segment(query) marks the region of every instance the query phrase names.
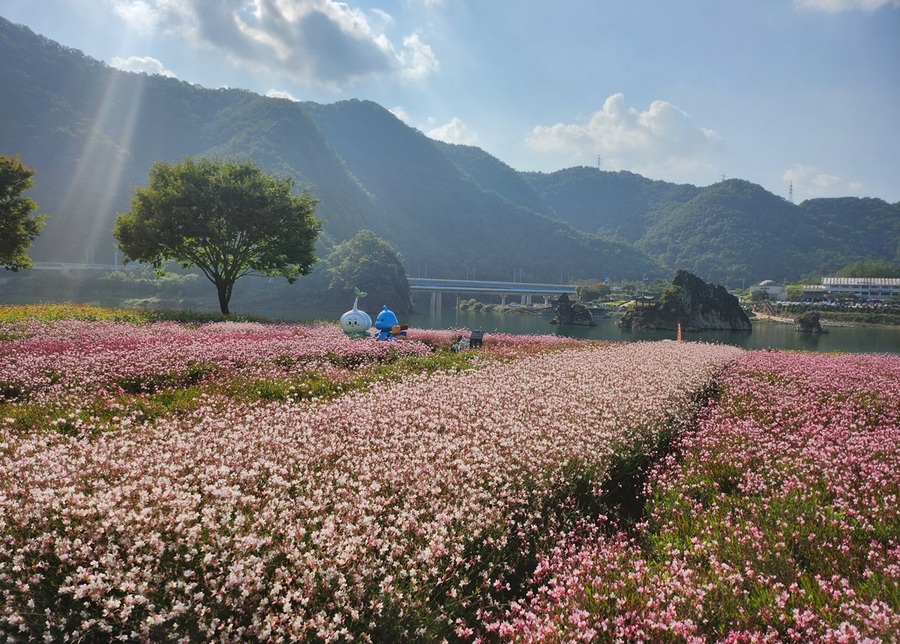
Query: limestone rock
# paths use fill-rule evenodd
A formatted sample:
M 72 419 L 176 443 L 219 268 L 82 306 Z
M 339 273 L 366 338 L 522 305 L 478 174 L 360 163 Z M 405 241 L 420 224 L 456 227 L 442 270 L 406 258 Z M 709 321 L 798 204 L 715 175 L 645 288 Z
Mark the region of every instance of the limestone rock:
M 794 323 L 796 331 L 804 332 L 821 333 L 825 332 L 821 326 L 820 317 L 820 313 L 817 311 L 810 311 L 804 313 L 795 319 Z
M 728 293 L 724 286 L 705 283 L 702 279 L 685 270 L 677 271 L 672 283 L 658 300 L 650 306 L 636 307 L 624 315 L 619 324 L 625 328 L 638 329 L 653 329 L 676 330 L 680 321 L 683 331 L 729 330 L 740 331 L 748 331 L 752 328 L 750 320 L 736 297 Z
M 551 324 L 594 326 L 593 316 L 588 308 L 582 304 L 577 302 L 573 303 L 569 298 L 567 294 L 563 293 L 557 299 L 553 307 L 554 316 L 550 321 Z

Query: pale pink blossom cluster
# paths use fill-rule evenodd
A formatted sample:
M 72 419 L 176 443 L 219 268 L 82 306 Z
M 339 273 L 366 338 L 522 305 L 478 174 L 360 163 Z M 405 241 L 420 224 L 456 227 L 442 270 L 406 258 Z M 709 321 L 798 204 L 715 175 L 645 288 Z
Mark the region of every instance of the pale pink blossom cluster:
M 86 322 L 65 320 L 46 324 L 43 332 L 16 340 L 0 342 L 0 394 L 46 404 L 76 401 L 87 396 L 114 395 L 121 392 L 123 383 L 151 382 L 154 377 L 176 383 L 192 370 L 224 376 L 238 372 L 248 377 L 276 377 L 312 371 L 336 372 L 335 367 L 355 367 L 382 362 L 398 356 L 428 355 L 433 349 L 419 341 L 383 342 L 350 339 L 335 325 L 277 325 L 235 322 L 212 323 L 195 326 L 165 322 L 141 325 L 107 322 Z
M 729 368 L 720 380 L 721 399 L 702 412 L 698 430 L 685 436 L 679 451 L 659 464 L 648 485 L 652 499 L 647 520 L 630 536 L 601 521 L 559 536 L 559 543 L 545 553 L 532 580 L 532 589 L 506 616 L 487 625 L 501 639 L 525 642 L 561 641 L 894 642 L 900 630 L 900 358 L 893 356 L 750 352 Z
M 557 525 L 575 487 L 599 488 L 610 463 L 633 444 L 653 443 L 654 436 L 675 424 L 689 423 L 716 373 L 742 353 L 734 347 L 670 342 L 578 347 L 539 353 L 516 360 L 495 361 L 478 370 L 411 376 L 331 400 L 202 407 L 191 414 L 95 435 L 67 436 L 49 432 L 22 433 L 0 428 L 0 630 L 8 639 L 249 640 L 397 641 L 473 638 L 482 628 L 478 617 L 491 602 L 500 602 L 531 564 L 539 543 Z M 287 339 L 269 355 L 280 355 L 305 336 L 286 328 Z M 187 355 L 179 328 L 173 328 L 168 341 Z M 199 354 L 214 350 L 197 339 L 189 346 Z M 139 352 L 153 369 L 160 368 L 155 356 Z M 237 353 L 243 331 L 230 346 Z M 210 344 L 226 338 L 210 332 Z
M 494 355 L 504 357 L 517 357 L 526 353 L 584 345 L 586 341 L 550 334 L 516 334 L 488 332 L 484 335 L 482 348 Z M 446 346 L 454 344 L 461 338 L 470 338 L 471 330 L 467 328 L 455 329 L 415 329 L 412 333 L 416 339 L 433 346 Z

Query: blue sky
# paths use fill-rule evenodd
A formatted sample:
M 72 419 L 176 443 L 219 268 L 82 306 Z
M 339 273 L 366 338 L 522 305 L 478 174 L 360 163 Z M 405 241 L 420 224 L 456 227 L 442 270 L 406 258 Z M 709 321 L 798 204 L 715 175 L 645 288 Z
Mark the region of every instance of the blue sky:
M 0 16 L 118 68 L 170 75 L 206 87 L 237 87 L 272 96 L 325 103 L 351 98 L 374 100 L 432 138 L 478 146 L 516 169 L 549 172 L 578 164 L 632 171 L 654 179 L 705 186 L 725 178 L 744 178 L 788 199 L 791 183 L 795 203 L 813 197 L 868 196 L 900 202 L 900 0 L 555 0 L 395 0 L 334 2 L 330 0 L 0 0 Z

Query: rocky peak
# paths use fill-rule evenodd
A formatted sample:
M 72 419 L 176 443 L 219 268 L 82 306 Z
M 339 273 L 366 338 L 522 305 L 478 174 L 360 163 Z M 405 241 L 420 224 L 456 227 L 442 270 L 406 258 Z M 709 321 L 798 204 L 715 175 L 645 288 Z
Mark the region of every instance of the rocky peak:
M 686 270 L 678 270 L 672 282 L 656 303 L 646 307 L 636 307 L 625 314 L 620 322 L 621 326 L 634 329 L 657 329 L 676 330 L 680 322 L 683 331 L 725 330 L 747 331 L 751 330 L 751 323 L 736 297 L 728 293 L 724 286 L 715 284 L 707 284 L 700 278 Z

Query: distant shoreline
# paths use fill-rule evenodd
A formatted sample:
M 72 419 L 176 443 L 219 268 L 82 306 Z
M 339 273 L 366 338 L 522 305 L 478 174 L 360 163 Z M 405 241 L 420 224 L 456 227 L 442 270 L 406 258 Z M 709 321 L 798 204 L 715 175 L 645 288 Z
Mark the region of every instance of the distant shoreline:
M 900 324 L 885 324 L 861 322 L 849 322 L 837 320 L 831 320 L 823 316 L 819 323 L 824 327 L 831 327 L 838 328 L 843 327 L 847 328 L 860 327 L 868 327 L 891 328 L 900 329 Z M 774 316 L 760 312 L 754 312 L 754 317 L 751 317 L 751 323 L 761 322 L 765 323 L 782 324 L 795 324 L 794 318 L 779 316 Z

